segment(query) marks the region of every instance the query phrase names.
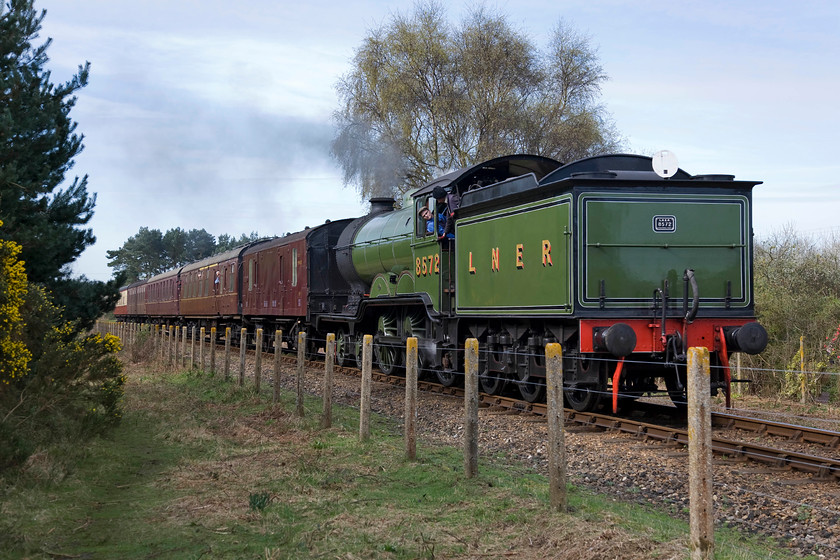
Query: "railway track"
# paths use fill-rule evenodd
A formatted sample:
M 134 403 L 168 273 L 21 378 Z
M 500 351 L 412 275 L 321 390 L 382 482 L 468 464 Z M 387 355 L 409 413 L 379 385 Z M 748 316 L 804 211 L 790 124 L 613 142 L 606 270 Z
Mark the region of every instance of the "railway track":
M 816 480 L 831 481 L 840 480 L 840 459 L 788 450 L 759 443 L 713 436 L 712 446 L 715 453 L 737 461 L 751 461 L 761 463 L 771 468 L 797 471 L 812 475 Z M 840 448 L 840 433 L 827 430 L 712 411 L 712 423 L 714 427 L 727 430 L 744 430 L 754 434 L 781 437 L 790 441 L 819 445 L 825 448 Z M 580 426 L 630 434 L 640 439 L 658 441 L 668 444 L 688 445 L 688 431 L 680 426 L 670 426 L 650 423 L 635 419 L 591 412 L 580 412 L 565 408 L 564 414 L 566 423 Z M 547 405 L 543 403 L 532 403 L 514 398 L 481 393 L 479 397 L 481 405 L 519 413 L 525 413 L 543 416 L 547 413 Z M 464 392 L 462 388 L 445 386 L 431 381 L 418 380 L 418 390 L 463 398 Z M 372 374 L 374 381 L 404 387 L 405 377 L 395 375 L 388 375 L 373 369 Z M 335 366 L 336 372 L 359 377 L 362 371 L 353 367 Z M 293 354 L 284 354 L 280 357 L 285 364 L 296 363 L 298 358 Z M 323 361 L 316 359 L 306 361 L 307 368 L 323 368 Z M 256 350 L 248 349 L 249 354 Z M 657 407 L 663 410 L 667 407 Z
M 817 480 L 834 481 L 840 480 L 840 459 L 798 452 L 753 442 L 736 440 L 713 436 L 712 447 L 716 454 L 738 461 L 754 461 L 774 468 L 791 470 L 810 474 Z M 644 440 L 653 440 L 676 445 L 688 445 L 688 430 L 679 427 L 648 423 L 639 420 L 591 412 L 578 412 L 571 409 L 564 409 L 564 415 L 567 425 L 573 424 L 585 427 L 630 434 Z M 712 412 L 712 426 L 729 430 L 745 430 L 752 433 L 777 436 L 796 442 L 810 443 L 832 448 L 840 447 L 840 433 L 809 427 L 764 420 L 717 412 Z M 481 404 L 517 412 L 543 415 L 547 414 L 547 405 L 543 403 L 532 403 L 508 397 L 483 394 L 479 397 Z M 463 389 L 443 386 L 429 381 L 418 381 L 418 389 L 435 393 L 463 397 Z M 404 378 L 373 371 L 374 381 L 404 386 Z M 360 371 L 354 368 L 336 368 L 345 374 L 360 376 Z M 308 364 L 316 368 L 320 362 L 312 361 Z

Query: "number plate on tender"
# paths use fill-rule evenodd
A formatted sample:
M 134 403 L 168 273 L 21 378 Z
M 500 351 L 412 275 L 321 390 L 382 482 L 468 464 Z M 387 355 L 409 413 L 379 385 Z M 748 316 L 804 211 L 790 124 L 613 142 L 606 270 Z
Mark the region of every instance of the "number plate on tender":
M 659 233 L 674 233 L 676 230 L 676 217 L 672 215 L 654 215 L 652 221 L 653 227 L 653 231 Z

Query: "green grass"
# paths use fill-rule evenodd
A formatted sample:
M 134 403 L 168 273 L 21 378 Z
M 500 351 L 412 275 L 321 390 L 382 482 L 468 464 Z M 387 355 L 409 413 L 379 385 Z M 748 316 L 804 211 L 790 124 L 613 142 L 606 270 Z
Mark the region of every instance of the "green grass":
M 405 460 L 400 429 L 389 419 L 373 417 L 371 441 L 358 442 L 358 411 L 348 407 L 335 407 L 332 429 L 319 429 L 320 401 L 307 400 L 305 419 L 294 417 L 294 395 L 284 394 L 280 405 L 272 407 L 268 390 L 259 395 L 213 376 L 138 369 L 129 372 L 128 401 L 122 424 L 109 436 L 75 451 L 74 469 L 56 473 L 48 452 L 17 478 L 3 480 L 0 514 L 0 552 L 10 558 L 391 558 L 585 558 L 619 557 L 627 559 L 687 557 L 687 525 L 662 512 L 619 502 L 570 486 L 570 514 L 550 512 L 547 481 L 523 466 L 482 459 L 478 478 L 465 479 L 461 452 L 457 449 L 419 445 L 417 462 Z M 718 530 L 716 559 L 787 558 L 770 543 L 744 540 L 737 532 Z

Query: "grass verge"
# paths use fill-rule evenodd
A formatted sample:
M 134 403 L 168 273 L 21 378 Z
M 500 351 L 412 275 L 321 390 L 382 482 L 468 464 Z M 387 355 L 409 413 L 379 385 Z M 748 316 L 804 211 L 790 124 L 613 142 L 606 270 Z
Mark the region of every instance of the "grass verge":
M 571 514 L 550 512 L 546 480 L 521 466 L 483 459 L 478 478 L 465 479 L 460 450 L 420 445 L 417 462 L 405 461 L 399 427 L 390 419 L 374 418 L 370 442 L 358 443 L 358 410 L 336 406 L 333 429 L 319 429 L 320 401 L 306 401 L 306 418 L 296 418 L 292 394 L 273 407 L 267 393 L 259 395 L 213 376 L 184 372 L 173 374 L 141 366 L 128 367 L 127 404 L 122 424 L 108 437 L 73 451 L 76 461 L 55 461 L 57 450 L 37 455 L 20 476 L 1 481 L 0 550 L 10 558 L 393 558 L 625 559 L 687 558 L 687 525 L 665 514 L 570 488 Z M 770 543 L 750 540 L 733 531 L 717 532 L 717 558 L 745 560 L 789 557 Z M 76 466 L 69 471 L 52 467 L 56 464 Z

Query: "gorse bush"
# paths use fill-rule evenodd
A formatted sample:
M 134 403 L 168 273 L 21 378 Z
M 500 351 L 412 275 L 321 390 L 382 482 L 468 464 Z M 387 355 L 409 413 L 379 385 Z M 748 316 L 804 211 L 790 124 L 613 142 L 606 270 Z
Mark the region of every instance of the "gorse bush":
M 6 392 L 8 385 L 25 375 L 31 355 L 22 339 L 24 322 L 20 311 L 27 293 L 27 280 L 23 264 L 17 258 L 22 248 L 16 243 L 0 239 L 0 394 Z
M 53 304 L 47 291 L 40 286 L 26 285 L 23 263 L 17 261 L 13 243 L 0 241 L 2 260 L 0 272 L 0 310 L 3 314 L 0 326 L 0 470 L 22 464 L 32 453 L 96 434 L 121 419 L 124 381 L 122 364 L 117 357 L 120 347 L 120 340 L 112 335 L 84 334 L 79 332 L 75 324 L 63 321 L 60 307 Z

